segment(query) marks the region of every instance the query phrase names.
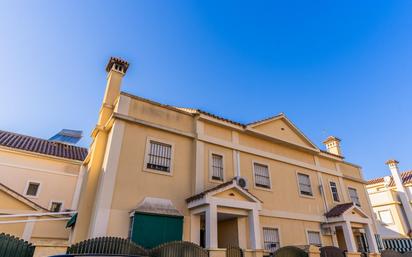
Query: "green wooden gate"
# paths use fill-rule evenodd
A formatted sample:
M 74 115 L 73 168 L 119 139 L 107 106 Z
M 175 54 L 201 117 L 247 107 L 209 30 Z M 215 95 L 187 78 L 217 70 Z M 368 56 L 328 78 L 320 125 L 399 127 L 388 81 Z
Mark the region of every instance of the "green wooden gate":
M 1 233 L 0 236 L 0 256 L 3 257 L 32 257 L 34 253 L 35 248 L 36 247 L 31 244 L 23 240 L 13 236 L 7 234 Z
M 158 215 L 143 213 L 135 213 L 132 224 L 131 235 L 131 240 L 137 244 L 142 246 L 146 248 L 152 248 L 162 244 L 173 241 L 178 241 L 182 240 L 183 226 L 183 217 L 179 216 L 174 216 Z

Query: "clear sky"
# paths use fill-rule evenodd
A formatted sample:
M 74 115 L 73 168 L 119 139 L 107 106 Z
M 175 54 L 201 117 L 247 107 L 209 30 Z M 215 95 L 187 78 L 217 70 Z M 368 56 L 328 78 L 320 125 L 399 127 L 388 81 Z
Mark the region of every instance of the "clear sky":
M 341 137 L 343 151 L 347 160 L 362 165 L 366 178 L 390 174 L 383 162 L 390 158 L 399 159 L 402 170 L 412 169 L 411 147 L 412 51 L 412 1 L 358 1 L 149 1 L 0 1 L 0 84 L 1 90 L 0 113 L 0 129 L 46 138 L 63 128 L 82 129 L 86 136 L 80 143 L 86 147 L 90 141 L 89 134 L 96 121 L 105 87 L 105 64 L 110 56 L 119 56 L 129 61 L 131 65 L 123 85 L 122 90 L 167 104 L 200 108 L 240 122 L 249 122 L 283 112 L 318 146 L 323 147 L 322 142 L 329 134 Z

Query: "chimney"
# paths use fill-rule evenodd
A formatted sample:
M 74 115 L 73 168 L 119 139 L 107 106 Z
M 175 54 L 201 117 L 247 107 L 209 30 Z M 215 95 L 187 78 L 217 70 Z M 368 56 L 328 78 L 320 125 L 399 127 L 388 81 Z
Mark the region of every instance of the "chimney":
M 412 207 L 409 200 L 407 193 L 403 185 L 403 182 L 399 172 L 398 163 L 400 163 L 396 160 L 392 159 L 386 162 L 391 172 L 394 181 L 396 186 L 396 189 L 399 199 L 401 202 L 409 224 L 409 229 L 412 230 Z
M 123 78 L 126 73 L 129 66 L 129 63 L 119 58 L 111 57 L 106 67 L 107 75 L 107 81 L 105 93 L 103 100 L 102 107 L 101 116 L 100 114 L 98 125 L 102 125 L 106 122 L 110 115 L 113 109 L 116 100 L 120 94 L 121 83 Z
M 327 152 L 340 156 L 342 156 L 342 153 L 340 145 L 341 140 L 339 138 L 332 136 L 330 136 L 323 142 L 326 147 Z
M 106 67 L 106 71 L 108 72 L 107 78 L 107 82 L 105 94 L 103 102 L 103 104 L 113 105 L 114 102 L 119 95 L 120 93 L 120 88 L 123 76 L 125 75 L 129 66 L 129 63 L 119 58 L 113 57 L 111 57 Z

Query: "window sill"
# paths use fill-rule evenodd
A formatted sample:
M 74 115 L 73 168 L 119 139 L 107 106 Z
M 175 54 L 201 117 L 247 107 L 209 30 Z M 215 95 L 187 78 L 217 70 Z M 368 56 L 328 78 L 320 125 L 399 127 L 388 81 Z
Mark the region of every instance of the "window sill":
M 143 171 L 146 172 L 152 173 L 160 175 L 169 176 L 173 176 L 173 175 L 172 171 L 168 172 L 156 170 L 147 168 L 144 168 Z
M 302 194 L 299 192 L 299 196 L 303 198 L 311 199 L 315 199 L 316 198 L 312 195 L 308 195 Z
M 265 191 L 269 192 L 273 192 L 271 188 L 262 187 L 258 186 L 255 184 L 254 185 L 254 189 Z

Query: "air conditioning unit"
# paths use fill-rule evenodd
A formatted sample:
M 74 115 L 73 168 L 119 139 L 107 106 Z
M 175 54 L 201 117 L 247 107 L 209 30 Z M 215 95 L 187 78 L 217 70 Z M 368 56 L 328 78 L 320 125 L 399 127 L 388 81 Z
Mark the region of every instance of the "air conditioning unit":
M 239 186 L 244 189 L 248 189 L 248 182 L 246 178 L 240 177 L 236 177 L 236 181 Z

